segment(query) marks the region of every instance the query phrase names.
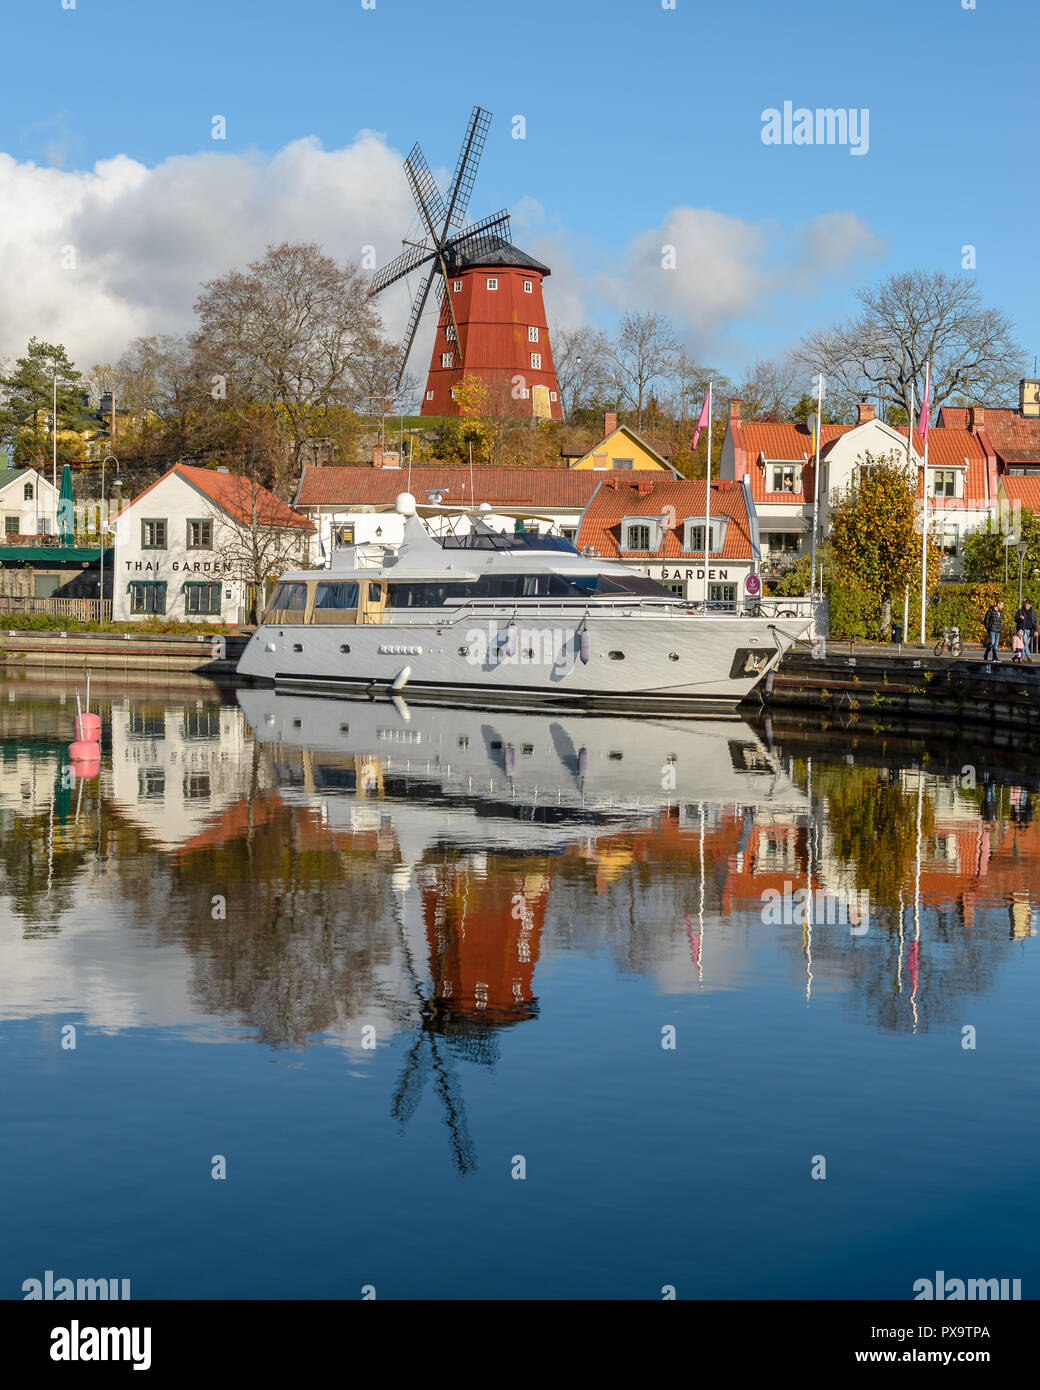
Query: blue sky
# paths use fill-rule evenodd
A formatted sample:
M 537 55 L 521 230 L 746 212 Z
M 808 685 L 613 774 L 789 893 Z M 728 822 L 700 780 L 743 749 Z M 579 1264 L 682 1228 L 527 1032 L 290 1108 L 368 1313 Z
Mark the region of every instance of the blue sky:
M 584 316 L 608 327 L 624 307 L 671 307 L 694 350 L 733 372 L 851 309 L 851 289 L 888 272 L 919 265 L 961 274 L 962 246 L 973 245 L 982 295 L 1012 313 L 1027 352 L 1040 351 L 1040 320 L 1030 267 L 1038 212 L 1032 149 L 1040 9 L 1033 0 L 911 0 L 803 8 L 743 0 L 710 6 L 698 0 L 560 0 L 497 5 L 464 0 L 439 8 L 407 0 L 305 0 L 292 7 L 267 0 L 77 1 L 73 11 L 49 1 L 13 7 L 5 17 L 5 77 L 0 147 L 21 174 L 30 163 L 64 172 L 52 185 L 35 178 L 33 217 L 0 233 L 0 253 L 17 237 L 39 246 L 49 197 L 71 208 L 76 174 L 122 155 L 152 171 L 183 155 L 181 181 L 216 155 L 256 166 L 310 135 L 328 152 L 351 147 L 365 129 L 383 137 L 394 159 L 372 167 L 361 210 L 343 188 L 345 241 L 328 249 L 345 257 L 371 221 L 381 250 L 407 208 L 399 157 L 419 138 L 435 170 L 451 168 L 470 107 L 478 102 L 496 113 L 471 208 L 476 217 L 504 205 L 517 210 L 515 238 L 554 265 L 545 291 L 551 320 Z M 104 236 L 115 243 L 140 212 L 91 225 L 92 305 L 65 334 L 79 346 L 112 298 L 123 308 L 118 330 L 180 328 L 190 307 L 186 286 L 253 255 L 246 221 L 298 234 L 302 208 L 279 209 L 272 175 L 246 215 L 240 203 L 235 237 L 213 216 L 213 244 L 206 249 L 206 201 L 199 201 L 189 267 L 178 277 L 175 248 L 155 243 L 162 263 L 151 277 L 144 233 L 126 248 L 123 272 L 102 268 Z M 763 109 L 794 106 L 869 109 L 869 151 L 861 157 L 840 146 L 766 146 L 761 139 Z M 23 329 L 39 293 L 42 327 L 59 331 L 45 282 L 0 273 L 0 314 Z M 656 273 L 656 249 L 678 227 L 681 238 L 682 290 Z M 7 167 L 6 208 L 28 198 Z M 211 140 L 211 118 L 226 117 L 227 140 Z M 210 174 L 203 198 L 220 201 L 220 178 Z M 131 258 L 141 257 L 144 282 L 127 279 Z M 515 115 L 526 120 L 526 139 L 510 136 Z M 675 220 L 681 207 L 715 216 Z M 323 237 L 328 218 L 315 210 L 316 239 Z M 255 210 L 260 197 L 272 204 L 269 222 Z M 323 191 L 311 183 L 306 197 L 316 209 Z M 176 180 L 164 197 L 187 196 Z M 98 328 L 98 354 L 110 345 Z

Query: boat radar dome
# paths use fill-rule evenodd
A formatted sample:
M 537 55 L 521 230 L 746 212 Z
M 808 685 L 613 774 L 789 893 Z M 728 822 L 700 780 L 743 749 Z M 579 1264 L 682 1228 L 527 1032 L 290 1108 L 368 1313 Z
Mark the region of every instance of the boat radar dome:
M 405 516 L 412 516 L 416 514 L 416 501 L 413 495 L 407 491 L 397 495 L 395 502 L 395 510 L 398 515 Z
M 491 505 L 487 502 L 483 502 L 478 506 L 478 511 L 482 513 L 488 513 L 492 510 Z

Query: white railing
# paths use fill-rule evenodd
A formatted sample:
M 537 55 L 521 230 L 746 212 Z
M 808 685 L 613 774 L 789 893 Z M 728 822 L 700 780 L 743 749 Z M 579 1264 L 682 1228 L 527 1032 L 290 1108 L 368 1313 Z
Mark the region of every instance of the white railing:
M 86 598 L 43 598 L 8 596 L 0 596 L 0 614 L 56 615 L 77 621 L 99 621 L 110 620 L 112 615 L 112 601 L 108 599 Z

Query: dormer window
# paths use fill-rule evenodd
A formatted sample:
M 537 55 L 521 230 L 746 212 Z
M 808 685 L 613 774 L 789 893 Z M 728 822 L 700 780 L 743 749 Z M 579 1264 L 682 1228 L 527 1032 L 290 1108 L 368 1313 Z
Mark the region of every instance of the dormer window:
M 955 499 L 961 495 L 959 487 L 960 470 L 955 469 L 932 469 L 933 497 Z
M 791 461 L 771 463 L 767 465 L 767 487 L 769 491 L 777 493 L 800 493 L 802 489 L 802 464 Z
M 621 547 L 622 551 L 647 552 L 654 552 L 659 549 L 661 542 L 661 518 L 640 516 L 623 518 L 621 528 Z
M 705 553 L 705 517 L 688 517 L 684 524 L 684 533 L 683 548 L 686 553 Z M 711 536 L 710 553 L 719 553 L 723 549 L 728 521 L 727 517 L 712 517 L 710 522 Z

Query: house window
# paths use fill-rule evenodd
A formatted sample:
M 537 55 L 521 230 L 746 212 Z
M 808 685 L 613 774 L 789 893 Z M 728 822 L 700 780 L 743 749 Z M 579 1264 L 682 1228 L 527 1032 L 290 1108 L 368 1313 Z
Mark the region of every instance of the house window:
M 533 293 L 533 288 L 532 281 L 528 280 L 523 280 L 523 293 Z
M 736 585 L 731 583 L 709 583 L 708 594 L 708 602 L 713 603 L 723 603 L 730 604 L 736 602 Z
M 634 460 L 630 458 L 616 458 L 612 460 L 612 468 L 616 470 L 632 470 L 634 465 Z
M 452 342 L 457 341 L 457 336 L 453 325 L 447 325 L 445 328 L 445 336 L 447 341 Z
M 933 495 L 938 498 L 955 498 L 957 494 L 957 470 L 943 470 L 935 469 L 933 473 Z
M 650 526 L 645 524 L 630 524 L 627 529 L 627 542 L 626 549 L 636 551 L 650 551 Z
M 185 613 L 191 615 L 218 615 L 221 610 L 221 583 L 189 582 L 184 586 L 185 598 Z
M 799 533 L 777 532 L 767 532 L 762 535 L 763 543 L 771 554 L 780 553 L 796 553 L 800 547 Z
M 462 286 L 461 279 L 453 281 L 452 289 L 454 293 L 461 292 Z
M 769 491 L 794 493 L 802 490 L 802 465 L 798 463 L 789 462 L 769 465 Z
M 539 340 L 539 330 L 537 326 L 528 326 L 528 341 L 536 344 Z
M 454 388 L 450 390 L 450 398 L 455 401 L 456 398 L 456 392 Z
M 497 291 L 498 287 L 498 279 L 495 277 L 488 277 L 486 280 L 486 287 L 488 291 Z
M 541 368 L 541 353 L 530 353 L 530 362 L 531 368 L 537 370 Z
M 704 518 L 688 518 L 685 523 L 684 551 L 688 553 L 705 553 L 705 529 Z M 721 552 L 724 543 L 727 518 L 713 518 L 711 520 L 711 540 L 710 551 L 716 553 Z
M 952 558 L 956 557 L 958 551 L 959 531 L 957 522 L 951 522 L 944 525 L 940 542 L 940 546 L 944 556 Z
M 162 549 L 167 549 L 167 521 L 163 519 L 143 519 L 141 523 L 141 548 L 145 550 Z
M 443 368 L 450 368 L 453 363 L 453 352 L 441 353 L 441 364 Z
M 20 517 L 16 515 L 6 515 L 4 519 L 4 529 L 5 535 L 16 535 L 20 534 Z
M 24 485 L 23 494 L 24 500 L 29 501 L 34 500 L 34 487 L 32 482 L 28 482 Z
M 166 582 L 132 581 L 129 586 L 130 600 L 130 610 L 132 614 L 145 615 L 154 614 L 163 615 L 166 610 Z
M 426 392 L 426 401 L 432 401 L 434 397 L 434 393 L 431 389 Z
M 213 546 L 213 523 L 211 519 L 196 519 L 187 521 L 187 548 L 191 550 L 211 550 Z
M 560 535 L 565 539 L 574 542 L 577 533 L 577 529 L 573 527 L 560 527 Z

